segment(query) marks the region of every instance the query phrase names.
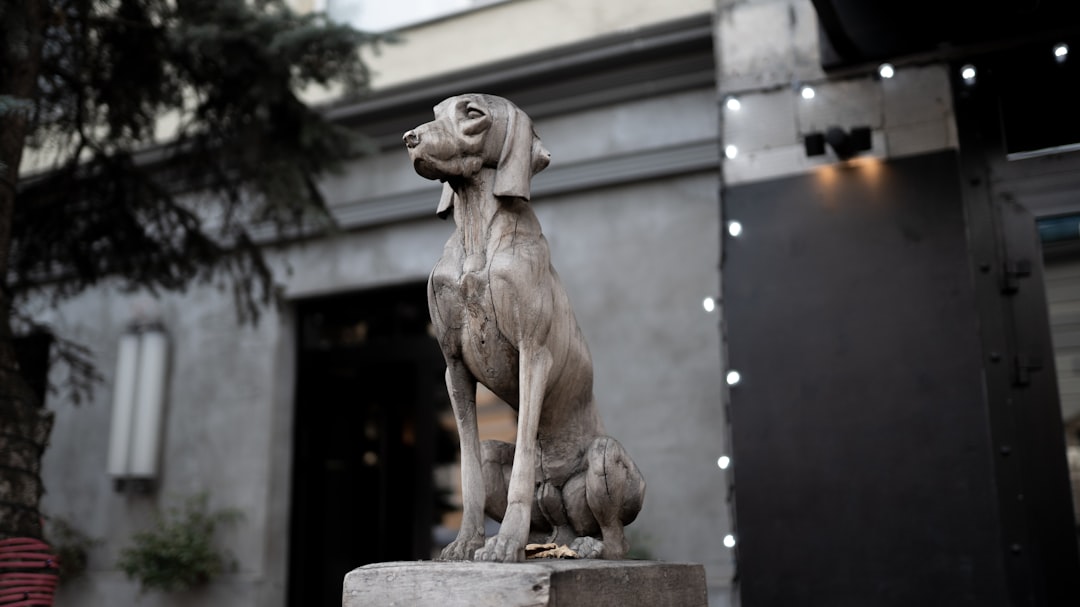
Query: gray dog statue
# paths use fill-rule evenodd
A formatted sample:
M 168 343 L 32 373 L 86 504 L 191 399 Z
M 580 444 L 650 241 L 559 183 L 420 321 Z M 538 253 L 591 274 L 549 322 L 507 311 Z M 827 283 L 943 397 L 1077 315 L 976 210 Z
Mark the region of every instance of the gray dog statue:
M 437 212 L 441 218 L 452 214 L 456 227 L 427 283 L 430 316 L 447 365 L 446 381 L 460 435 L 463 517 L 459 536 L 441 552 L 444 560 L 522 561 L 527 542 L 566 544 L 583 558 L 621 559 L 629 549 L 623 528 L 637 517 L 644 499 L 645 480 L 620 443 L 606 435 L 594 401 L 592 359 L 559 277 L 551 264 L 548 244 L 529 202 L 531 177 L 549 164 L 550 155 L 535 134 L 531 119 L 507 99 L 483 94 L 469 94 L 448 98 L 434 107 L 435 119 L 405 133 L 403 138 L 417 174 L 445 183 Z M 516 444 L 479 440 L 475 400 L 478 381 L 519 411 Z M 502 523 L 498 536 L 484 539 L 484 513 Z

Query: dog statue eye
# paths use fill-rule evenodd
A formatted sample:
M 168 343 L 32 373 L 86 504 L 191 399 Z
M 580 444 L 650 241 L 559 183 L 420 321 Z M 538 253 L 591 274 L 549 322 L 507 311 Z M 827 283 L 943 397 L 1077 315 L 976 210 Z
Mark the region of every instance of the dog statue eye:
M 479 118 L 484 116 L 484 112 L 476 108 L 471 107 L 466 109 L 466 117 L 472 119 Z

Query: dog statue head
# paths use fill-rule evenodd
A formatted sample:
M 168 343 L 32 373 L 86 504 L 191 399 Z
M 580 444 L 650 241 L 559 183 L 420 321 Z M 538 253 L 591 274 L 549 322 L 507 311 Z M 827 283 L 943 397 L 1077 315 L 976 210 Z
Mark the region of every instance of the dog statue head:
M 533 175 L 548 166 L 551 155 L 542 145 L 527 114 L 505 98 L 483 94 L 466 94 L 448 98 L 434 107 L 435 119 L 405 133 L 403 139 L 416 172 L 426 178 L 445 182 L 437 213 L 442 219 L 451 213 L 454 202 L 454 192 L 451 182 L 469 180 L 484 167 L 495 168 L 492 195 L 530 200 L 530 182 Z

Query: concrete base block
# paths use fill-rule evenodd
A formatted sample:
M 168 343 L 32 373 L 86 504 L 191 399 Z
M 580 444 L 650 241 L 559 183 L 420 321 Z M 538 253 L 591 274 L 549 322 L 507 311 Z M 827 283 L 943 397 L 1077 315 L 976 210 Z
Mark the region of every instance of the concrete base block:
M 594 607 L 707 607 L 707 593 L 703 565 L 666 563 L 646 561 L 558 560 L 536 560 L 512 564 L 481 562 L 440 562 L 426 561 L 378 563 L 356 569 L 345 576 L 342 607 L 567 607 L 580 605 Z

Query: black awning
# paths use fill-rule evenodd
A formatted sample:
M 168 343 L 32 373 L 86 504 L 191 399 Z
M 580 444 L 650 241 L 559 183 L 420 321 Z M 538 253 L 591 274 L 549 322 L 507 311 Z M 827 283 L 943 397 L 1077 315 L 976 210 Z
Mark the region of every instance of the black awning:
M 819 17 L 822 45 L 822 64 L 827 69 L 920 55 L 928 55 L 954 58 L 988 49 L 1010 46 L 1080 31 L 1080 3 L 1076 0 L 812 0 Z

